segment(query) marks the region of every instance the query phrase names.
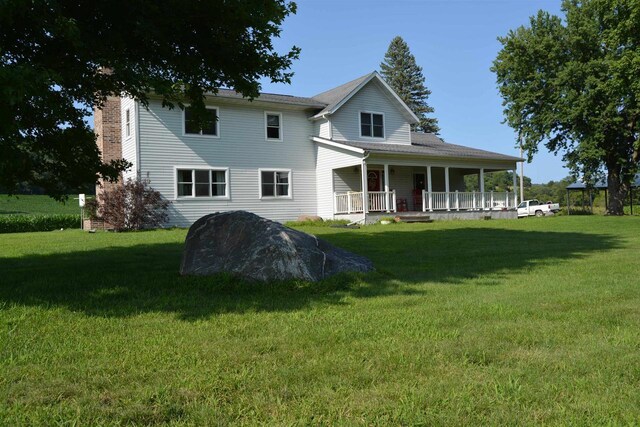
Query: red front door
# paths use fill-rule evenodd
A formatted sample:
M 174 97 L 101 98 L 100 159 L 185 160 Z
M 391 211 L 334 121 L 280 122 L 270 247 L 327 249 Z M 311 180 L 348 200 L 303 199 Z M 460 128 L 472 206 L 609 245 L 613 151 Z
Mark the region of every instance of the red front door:
M 368 176 L 367 183 L 367 187 L 368 191 L 381 191 L 381 177 L 382 175 L 380 171 L 374 170 L 370 170 L 372 171 L 368 171 L 367 178 Z

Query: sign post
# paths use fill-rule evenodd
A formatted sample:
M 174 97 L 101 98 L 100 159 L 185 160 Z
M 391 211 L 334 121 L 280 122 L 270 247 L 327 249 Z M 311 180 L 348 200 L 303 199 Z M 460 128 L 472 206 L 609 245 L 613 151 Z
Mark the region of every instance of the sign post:
M 78 197 L 79 203 L 79 205 L 81 209 L 81 230 L 85 229 L 84 228 L 84 208 L 86 200 L 85 195 L 86 194 L 79 194 L 79 199 Z

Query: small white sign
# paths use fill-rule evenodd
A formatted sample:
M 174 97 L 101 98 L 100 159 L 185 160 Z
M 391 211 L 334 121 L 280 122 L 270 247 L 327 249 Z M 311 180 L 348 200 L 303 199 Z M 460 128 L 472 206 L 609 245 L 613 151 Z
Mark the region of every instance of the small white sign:
M 85 194 L 79 194 L 79 205 L 81 208 L 85 206 Z

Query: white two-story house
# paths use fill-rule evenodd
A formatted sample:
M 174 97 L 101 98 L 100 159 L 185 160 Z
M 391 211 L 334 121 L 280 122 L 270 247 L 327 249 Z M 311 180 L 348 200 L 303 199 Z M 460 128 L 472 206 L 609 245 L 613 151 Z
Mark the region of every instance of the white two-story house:
M 301 97 L 263 93 L 251 102 L 233 91 L 223 89 L 206 100 L 210 119 L 202 129 L 190 119 L 190 110 L 162 108 L 160 100 L 151 99 L 147 109 L 132 98 L 111 98 L 102 110 L 97 110 L 95 123 L 99 146 L 106 160 L 120 155 L 134 165 L 124 174 L 124 178 L 144 178 L 170 202 L 170 225 L 187 226 L 208 213 L 242 209 L 276 221 L 294 220 L 301 215 L 316 215 L 327 219 L 342 218 L 357 220 L 391 212 L 428 212 L 434 216 L 476 217 L 480 213 L 487 215 L 515 217 L 516 193 L 494 193 L 483 188 L 483 174 L 490 171 L 515 170 L 519 158 L 447 143 L 434 135 L 410 132 L 410 125 L 418 119 L 377 73 L 373 72 L 343 85 L 312 97 Z M 477 174 L 480 184 L 480 192 L 464 192 L 464 175 Z

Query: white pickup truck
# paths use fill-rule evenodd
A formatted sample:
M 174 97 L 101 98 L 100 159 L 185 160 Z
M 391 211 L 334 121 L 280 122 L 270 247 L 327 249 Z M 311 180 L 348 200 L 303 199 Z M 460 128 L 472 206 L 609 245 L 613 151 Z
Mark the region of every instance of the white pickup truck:
M 535 199 L 531 200 L 527 200 L 520 203 L 517 208 L 517 213 L 518 217 L 534 216 L 541 217 L 550 214 L 554 214 L 558 212 L 560 208 L 558 203 L 553 203 L 549 202 L 545 203 L 540 203 L 538 200 Z

